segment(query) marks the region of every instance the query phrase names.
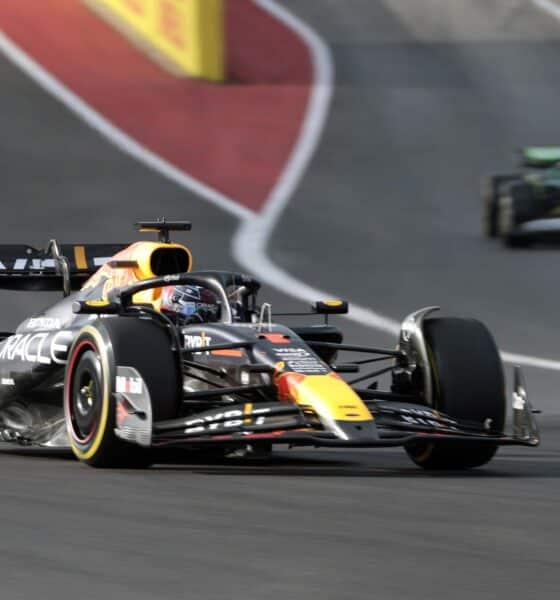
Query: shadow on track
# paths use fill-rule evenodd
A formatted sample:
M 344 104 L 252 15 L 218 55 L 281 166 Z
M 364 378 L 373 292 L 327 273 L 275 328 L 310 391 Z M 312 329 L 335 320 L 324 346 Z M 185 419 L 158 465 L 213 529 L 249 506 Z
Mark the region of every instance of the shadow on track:
M 396 459 L 385 461 L 381 460 L 375 464 L 327 460 L 291 459 L 273 460 L 259 463 L 251 462 L 241 462 L 193 464 L 192 462 L 180 464 L 159 464 L 150 470 L 185 472 L 214 476 L 286 477 L 299 478 L 315 477 L 326 478 L 418 478 L 443 479 L 458 478 L 462 479 L 535 478 L 549 478 L 560 479 L 560 456 L 553 462 L 541 462 L 537 459 L 533 460 L 513 461 L 496 460 L 489 467 L 463 471 L 426 471 L 414 466 L 395 465 Z M 397 462 L 405 462 L 405 458 Z
M 266 457 L 258 458 L 228 458 L 189 451 L 157 451 L 154 457 L 154 464 L 146 474 L 146 478 L 159 473 L 181 473 L 221 477 L 225 476 L 240 477 L 342 478 L 421 478 L 502 479 L 521 478 L 560 479 L 560 444 L 556 435 L 545 436 L 545 444 L 537 449 L 526 449 L 508 448 L 501 450 L 488 466 L 468 471 L 426 471 L 413 465 L 403 451 L 393 450 L 335 452 L 327 450 L 279 450 Z M 14 447 L 7 444 L 0 446 L 0 462 L 5 456 L 35 463 L 39 459 L 43 465 L 61 466 L 66 463 L 69 469 L 80 469 L 85 475 L 89 467 L 79 464 L 69 450 L 26 447 Z M 120 473 L 141 473 L 137 470 L 116 469 Z M 551 429 L 557 429 L 555 422 Z

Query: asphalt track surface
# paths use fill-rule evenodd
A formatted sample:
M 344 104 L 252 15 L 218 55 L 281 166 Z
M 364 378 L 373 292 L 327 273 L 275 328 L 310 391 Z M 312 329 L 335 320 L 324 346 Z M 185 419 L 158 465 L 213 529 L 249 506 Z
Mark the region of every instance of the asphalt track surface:
M 544 248 L 512 252 L 481 236 L 480 178 L 484 174 L 509 170 L 516 166 L 515 149 L 523 144 L 555 144 L 560 132 L 554 108 L 560 90 L 557 57 L 560 46 L 560 23 L 525 0 L 428 0 L 413 2 L 407 0 L 302 2 L 293 0 L 286 4 L 322 36 L 332 52 L 336 74 L 336 88 L 330 115 L 321 144 L 309 172 L 289 206 L 272 239 L 272 257 L 287 270 L 321 289 L 327 289 L 397 320 L 419 306 L 439 305 L 450 314 L 477 317 L 489 325 L 503 350 L 558 359 L 557 329 L 558 317 L 557 249 Z M 557 374 L 527 368 L 528 384 L 539 404 L 556 413 L 560 412 Z
M 84 598 L 272 598 L 381 599 L 542 597 L 556 599 L 560 585 L 557 505 L 560 471 L 560 420 L 554 416 L 557 375 L 531 369 L 529 376 L 536 402 L 549 410 L 542 418 L 544 443 L 538 450 L 508 449 L 487 468 L 467 474 L 429 475 L 411 465 L 402 452 L 282 452 L 265 464 L 160 464 L 148 472 L 92 470 L 64 456 L 9 450 L 1 454 L 0 581 L 3 598 Z M 333 53 L 338 76 L 334 102 L 321 147 L 272 242 L 273 256 L 281 265 L 319 287 L 337 291 L 396 318 L 419 305 L 438 302 L 453 312 L 478 316 L 494 329 L 503 348 L 557 359 L 557 250 L 508 252 L 481 238 L 477 182 L 481 172 L 508 167 L 511 148 L 523 142 L 557 143 L 556 112 L 560 26 L 525 2 L 364 1 L 291 1 L 287 3 L 325 38 Z M 0 59 L 0 104 L 3 241 L 42 244 L 47 236 L 68 240 L 68 230 L 82 241 L 115 241 L 128 235 L 130 221 L 154 212 L 178 216 L 186 212 L 198 224 L 189 239 L 200 267 L 235 266 L 226 258 L 235 220 L 149 172 L 111 148 L 5 61 Z M 38 299 L 7 293 L 2 296 L 0 328 L 7 328 L 37 306 Z M 362 342 L 371 336 L 350 326 L 350 338 Z M 276 305 L 285 299 L 267 291 Z

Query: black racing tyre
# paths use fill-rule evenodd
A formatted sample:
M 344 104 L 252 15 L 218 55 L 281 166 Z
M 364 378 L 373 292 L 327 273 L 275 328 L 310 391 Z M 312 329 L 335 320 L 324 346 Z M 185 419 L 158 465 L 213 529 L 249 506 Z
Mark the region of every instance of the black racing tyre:
M 457 318 L 432 318 L 425 321 L 423 326 L 429 355 L 433 380 L 434 408 L 454 418 L 481 424 L 490 421 L 492 430 L 501 432 L 504 426 L 506 407 L 505 384 L 501 360 L 495 342 L 486 327 L 477 320 Z M 498 449 L 496 444 L 484 442 L 447 441 L 414 442 L 406 446 L 406 451 L 416 464 L 426 469 L 467 469 L 483 465 L 490 461 Z
M 171 341 L 165 329 L 156 322 L 132 317 L 113 317 L 99 320 L 82 328 L 72 345 L 66 370 L 64 397 L 64 409 L 69 439 L 73 452 L 79 460 L 95 467 L 139 468 L 148 466 L 151 462 L 151 453 L 149 449 L 123 440 L 115 435 L 116 417 L 116 405 L 114 397 L 117 366 L 133 367 L 141 376 L 149 392 L 152 406 L 152 415 L 154 422 L 177 417 L 180 398 L 181 378 L 177 358 L 171 348 Z
M 496 175 L 485 177 L 482 182 L 482 194 L 484 210 L 483 226 L 485 235 L 490 238 L 494 238 L 498 236 L 498 222 L 499 204 L 500 186 L 505 183 L 514 181 L 519 179 L 519 174 L 506 174 L 502 175 Z
M 518 247 L 526 247 L 530 245 L 530 241 L 528 239 L 515 235 L 515 229 L 520 225 L 537 217 L 536 202 L 531 184 L 520 183 L 511 186 L 508 194 L 500 199 L 498 211 L 498 225 L 499 233 L 506 245 L 513 248 Z

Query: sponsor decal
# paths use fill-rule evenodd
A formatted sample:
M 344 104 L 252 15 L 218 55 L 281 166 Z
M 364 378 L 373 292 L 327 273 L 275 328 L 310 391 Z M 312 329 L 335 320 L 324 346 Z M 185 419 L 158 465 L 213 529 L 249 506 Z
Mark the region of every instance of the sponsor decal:
M 45 269 L 55 269 L 55 262 L 53 258 L 42 259 L 16 258 L 11 266 L 9 263 L 7 267 L 3 262 L 0 261 L 0 270 L 27 271 L 42 271 Z
M 206 347 L 210 345 L 212 341 L 212 337 L 206 335 L 204 331 L 199 335 L 184 335 L 185 345 L 186 348 L 201 348 Z
M 409 415 L 401 415 L 402 420 L 407 423 L 415 425 L 426 426 L 434 428 L 442 428 L 456 429 L 456 427 L 449 425 L 445 425 L 433 419 L 429 418 L 414 417 Z
M 125 24 L 147 45 L 173 62 L 183 73 L 218 81 L 224 80 L 224 25 L 226 0 L 88 0 L 87 4 L 94 8 L 98 7 Z
M 203 416 L 185 421 L 185 434 L 201 433 L 215 431 L 222 429 L 228 429 L 240 427 L 246 422 L 249 417 L 256 417 L 251 421 L 255 425 L 261 425 L 265 423 L 266 419 L 265 415 L 270 412 L 271 408 L 254 408 L 249 412 L 239 409 L 234 409 Z
M 134 394 L 138 395 L 143 393 L 143 381 L 140 377 L 136 377 L 116 376 L 116 393 Z
M 118 366 L 115 376 L 115 427 L 113 431 L 117 437 L 146 447 L 151 446 L 152 424 L 152 410 L 149 391 L 139 372 L 134 367 Z
M 35 363 L 47 365 L 53 364 L 66 365 L 68 351 L 71 341 L 74 336 L 73 332 L 64 330 L 54 334 L 43 332 L 39 333 L 17 334 L 11 336 L 5 341 L 0 349 L 0 360 L 18 360 L 31 363 Z
M 329 373 L 329 369 L 324 364 L 321 360 L 312 353 L 304 348 L 294 347 L 288 348 L 275 348 L 274 352 L 279 361 L 285 363 L 285 369 L 298 373 L 307 374 L 325 374 Z
M 26 326 L 27 329 L 35 329 L 52 330 L 61 328 L 61 320 L 57 318 L 45 317 L 39 317 L 37 318 L 31 318 L 27 321 Z
M 160 12 L 159 28 L 161 33 L 164 38 L 179 50 L 183 50 L 185 46 L 185 39 L 184 26 L 182 22 L 182 15 L 176 3 L 171 0 L 160 0 L 159 8 Z
M 456 421 L 438 415 L 431 411 L 419 408 L 399 408 L 399 414 L 400 418 L 407 423 L 415 425 L 425 426 L 437 428 L 457 429 L 456 425 Z
M 56 267 L 54 259 L 50 258 L 41 259 L 37 258 L 16 258 L 14 261 L 9 263 L 0 261 L 0 271 L 4 270 L 15 271 L 34 271 L 41 272 L 47 270 L 55 270 Z M 111 257 L 94 257 L 93 262 L 94 266 L 98 267 L 103 265 L 110 260 Z

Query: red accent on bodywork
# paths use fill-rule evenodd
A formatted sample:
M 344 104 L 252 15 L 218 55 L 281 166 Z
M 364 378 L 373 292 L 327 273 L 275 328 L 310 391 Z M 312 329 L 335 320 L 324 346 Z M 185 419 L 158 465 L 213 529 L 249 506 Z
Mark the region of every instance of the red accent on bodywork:
M 173 76 L 162 69 L 77 0 L 6 0 L 0 2 L 0 30 L 67 87 L 124 132 L 177 168 L 255 211 L 260 209 L 281 175 L 298 139 L 309 100 L 313 69 L 308 50 L 301 38 L 251 0 L 229 0 L 225 1 L 228 81 L 223 85 Z M 94 164 L 89 164 L 92 175 L 99 174 Z M 140 4 L 128 0 L 129 7 Z
M 70 402 L 71 381 L 72 379 L 74 368 L 76 362 L 83 352 L 84 348 L 88 347 L 92 350 L 97 353 L 97 350 L 93 342 L 84 339 L 77 347 L 71 357 L 67 372 L 67 377 L 64 390 L 64 401 L 66 409 L 68 428 L 75 441 L 81 444 L 86 444 L 93 436 L 97 429 L 97 424 L 85 438 L 81 438 L 76 435 L 71 421 Z
M 292 372 L 287 372 L 279 375 L 276 380 L 279 399 L 282 401 L 288 401 L 293 402 L 292 392 L 293 388 L 303 381 L 307 376 L 303 374 Z
M 266 334 L 261 334 L 259 337 L 266 339 L 273 344 L 290 344 L 291 342 L 289 337 L 283 334 L 273 333 Z
M 211 351 L 211 355 L 217 356 L 232 357 L 239 358 L 244 356 L 244 352 L 242 350 L 230 349 L 224 349 L 222 350 L 215 350 Z

